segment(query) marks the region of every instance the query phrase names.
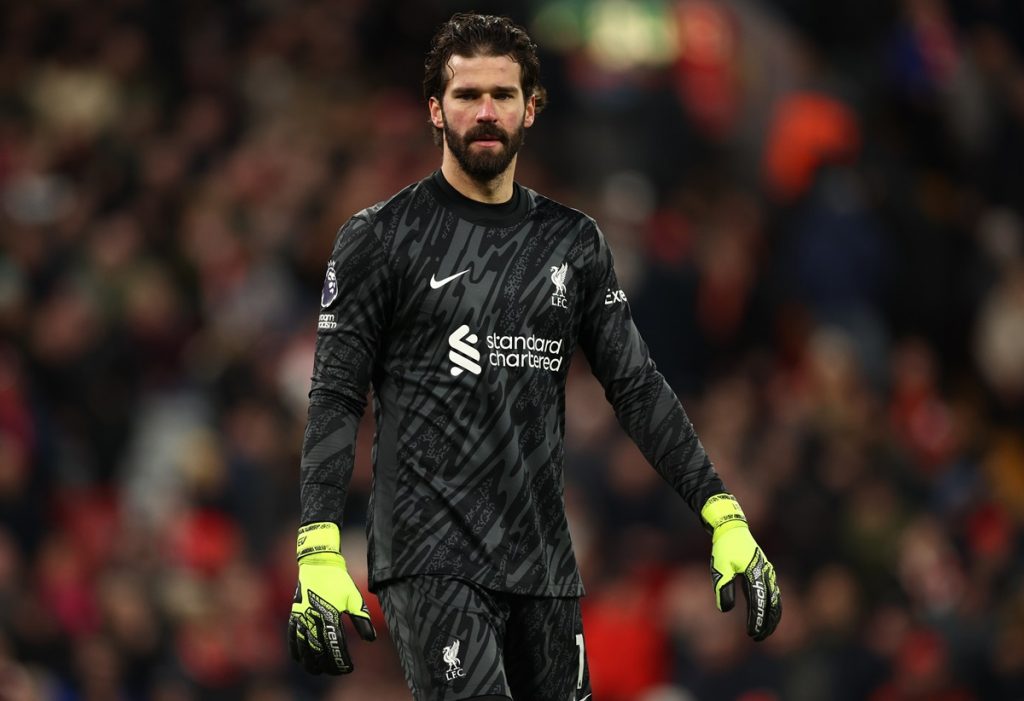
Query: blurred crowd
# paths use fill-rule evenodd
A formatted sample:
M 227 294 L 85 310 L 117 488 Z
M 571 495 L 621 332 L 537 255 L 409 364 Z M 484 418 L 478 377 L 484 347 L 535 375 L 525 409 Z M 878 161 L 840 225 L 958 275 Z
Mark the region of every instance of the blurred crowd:
M 716 611 L 708 571 L 709 538 L 622 433 L 581 356 L 573 361 L 567 399 L 567 506 L 587 591 L 584 613 L 595 698 L 601 701 L 1024 700 L 1024 10 L 1011 0 L 636 0 L 561 0 L 475 3 L 349 0 L 109 1 L 40 0 L 0 4 L 0 697 L 3 701 L 409 699 L 375 596 L 367 596 L 382 638 L 373 644 L 351 641 L 357 672 L 340 680 L 308 676 L 287 658 L 284 630 L 294 584 L 299 464 L 321 281 L 336 228 L 350 216 L 438 167 L 418 86 L 432 29 L 458 8 L 510 14 L 539 41 L 551 105 L 527 136 L 519 181 L 596 217 L 611 242 L 638 326 L 780 576 L 785 614 L 776 635 L 761 645 L 745 639 L 743 614 Z M 343 542 L 357 580 L 365 583 L 363 525 L 370 478 L 371 417 L 365 418 Z

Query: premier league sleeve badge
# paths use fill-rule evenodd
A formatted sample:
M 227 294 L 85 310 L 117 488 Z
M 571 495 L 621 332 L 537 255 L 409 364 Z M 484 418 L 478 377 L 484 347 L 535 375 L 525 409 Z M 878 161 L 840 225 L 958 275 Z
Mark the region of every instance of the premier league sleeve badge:
M 331 260 L 329 264 L 327 270 L 323 286 L 321 298 L 321 304 L 322 308 L 326 308 L 332 304 L 336 299 L 339 291 L 336 271 L 335 270 L 335 261 Z

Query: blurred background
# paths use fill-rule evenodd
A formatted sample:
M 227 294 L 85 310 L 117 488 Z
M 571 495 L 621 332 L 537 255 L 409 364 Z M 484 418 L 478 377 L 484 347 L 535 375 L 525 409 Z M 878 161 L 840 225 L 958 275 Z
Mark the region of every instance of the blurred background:
M 551 98 L 520 155 L 519 181 L 596 217 L 609 239 L 639 327 L 780 575 L 786 615 L 774 637 L 760 645 L 745 639 L 743 614 L 715 611 L 708 572 L 709 544 L 695 517 L 625 439 L 582 359 L 574 362 L 568 393 L 568 507 L 584 579 L 588 654 L 598 701 L 1024 699 L 1024 6 L 1014 0 L 541 0 L 526 2 L 201 0 L 39 0 L 0 3 L 0 692 L 3 701 L 409 699 L 390 639 L 352 643 L 358 673 L 338 680 L 307 676 L 287 658 L 284 630 L 294 584 L 299 462 L 321 282 L 335 231 L 350 215 L 429 173 L 439 165 L 420 91 L 423 56 L 435 27 L 457 9 L 504 13 L 526 26 L 542 49 L 543 78 Z M 345 540 L 350 565 L 365 568 L 362 528 L 370 477 L 370 418 L 363 427 Z

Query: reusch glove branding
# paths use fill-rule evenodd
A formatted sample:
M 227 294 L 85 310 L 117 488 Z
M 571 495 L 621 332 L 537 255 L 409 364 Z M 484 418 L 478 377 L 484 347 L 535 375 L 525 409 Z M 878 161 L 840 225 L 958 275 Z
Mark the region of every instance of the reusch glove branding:
M 368 641 L 375 640 L 376 634 L 371 622 L 367 606 L 348 573 L 344 559 L 340 554 L 340 531 L 335 523 L 313 523 L 299 529 L 297 540 L 297 556 L 299 568 L 298 582 L 289 619 L 288 641 L 292 657 L 312 673 L 339 675 L 351 672 L 354 667 L 347 648 L 341 615 L 347 613 L 360 637 Z
M 777 585 L 775 570 L 751 535 L 744 514 L 733 495 L 723 493 L 709 497 L 701 511 L 701 517 L 712 532 L 711 571 L 717 606 L 723 612 L 731 611 L 735 604 L 735 579 L 740 574 L 748 604 L 747 619 L 747 633 L 756 641 L 764 640 L 776 629 L 782 614 L 781 593 Z

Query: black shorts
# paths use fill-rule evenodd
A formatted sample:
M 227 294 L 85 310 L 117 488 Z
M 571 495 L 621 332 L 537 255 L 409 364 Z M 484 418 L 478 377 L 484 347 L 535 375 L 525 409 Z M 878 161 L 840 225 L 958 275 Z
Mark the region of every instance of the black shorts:
M 590 685 L 578 598 L 524 596 L 492 591 L 465 580 L 446 576 L 417 576 L 390 582 L 378 595 L 408 683 L 416 701 L 454 701 L 487 696 L 507 697 L 520 701 L 590 701 Z

